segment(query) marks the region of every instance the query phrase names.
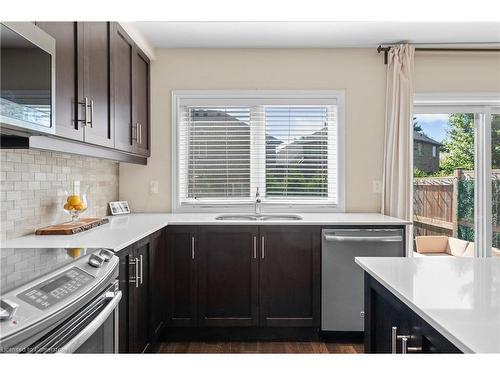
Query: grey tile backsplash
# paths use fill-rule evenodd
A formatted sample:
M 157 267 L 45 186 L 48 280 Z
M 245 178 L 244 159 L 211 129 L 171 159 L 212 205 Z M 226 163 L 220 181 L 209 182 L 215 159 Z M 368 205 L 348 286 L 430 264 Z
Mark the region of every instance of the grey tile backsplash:
M 9 239 L 32 233 L 39 227 L 70 220 L 70 216 L 63 211 L 65 198 L 64 191 L 72 191 L 73 181 L 77 180 L 81 181 L 82 190 L 87 185 L 89 204 L 87 211 L 83 213 L 82 217 L 99 217 L 107 214 L 108 201 L 118 200 L 118 163 L 106 160 L 60 153 L 30 150 L 1 150 L 0 159 L 0 210 L 1 214 L 0 231 L 1 240 Z

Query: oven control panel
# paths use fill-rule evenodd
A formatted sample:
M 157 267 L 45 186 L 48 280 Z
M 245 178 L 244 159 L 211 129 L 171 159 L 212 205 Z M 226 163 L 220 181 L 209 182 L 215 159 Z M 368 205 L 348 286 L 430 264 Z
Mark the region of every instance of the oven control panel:
M 43 310 L 61 301 L 82 288 L 93 280 L 95 277 L 87 273 L 76 267 L 74 267 L 61 274 L 57 275 L 52 278 L 18 294 L 17 297 L 35 307 Z

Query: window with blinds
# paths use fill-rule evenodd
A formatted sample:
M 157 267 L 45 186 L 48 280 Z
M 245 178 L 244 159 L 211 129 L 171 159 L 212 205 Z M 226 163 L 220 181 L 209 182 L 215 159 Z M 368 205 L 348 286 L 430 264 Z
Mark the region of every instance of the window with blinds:
M 201 94 L 179 95 L 175 99 L 176 111 L 175 151 L 176 163 L 174 198 L 178 206 L 244 205 L 253 203 L 258 188 L 263 203 L 281 205 L 306 204 L 339 205 L 338 142 L 338 100 L 335 96 L 317 95 L 271 95 L 250 93 L 247 97 L 241 94 Z

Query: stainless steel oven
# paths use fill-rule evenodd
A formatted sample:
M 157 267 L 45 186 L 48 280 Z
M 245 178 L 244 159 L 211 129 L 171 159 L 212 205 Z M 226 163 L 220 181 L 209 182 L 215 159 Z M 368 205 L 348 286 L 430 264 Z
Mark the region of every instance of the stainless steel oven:
M 2 134 L 11 135 L 54 134 L 55 130 L 54 120 L 55 116 L 55 40 L 50 36 L 31 22 L 1 22 L 0 27 L 0 66 L 2 74 L 0 76 L 0 124 Z
M 55 263 L 56 270 L 52 271 L 1 294 L 0 351 L 7 353 L 118 353 L 118 332 L 119 322 L 118 305 L 122 295 L 118 288 L 118 258 L 111 251 L 102 249 L 30 249 L 12 249 L 20 260 L 35 252 L 35 263 L 39 261 L 41 255 L 51 260 L 48 264 Z M 35 270 L 47 268 L 45 264 L 35 264 Z M 1 248 L 0 253 L 11 250 Z M 16 275 L 11 275 L 10 279 L 15 279 Z

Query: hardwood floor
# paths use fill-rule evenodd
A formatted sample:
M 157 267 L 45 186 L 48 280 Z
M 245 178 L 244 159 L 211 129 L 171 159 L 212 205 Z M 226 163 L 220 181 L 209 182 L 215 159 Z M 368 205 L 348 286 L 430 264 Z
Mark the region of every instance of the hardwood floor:
M 317 341 L 313 342 L 263 341 L 239 342 L 218 342 L 186 341 L 184 342 L 164 342 L 159 345 L 157 353 L 178 353 L 193 354 L 197 353 L 214 354 L 243 354 L 267 354 L 271 353 L 278 354 L 354 354 L 363 353 L 363 343 L 338 343 Z

